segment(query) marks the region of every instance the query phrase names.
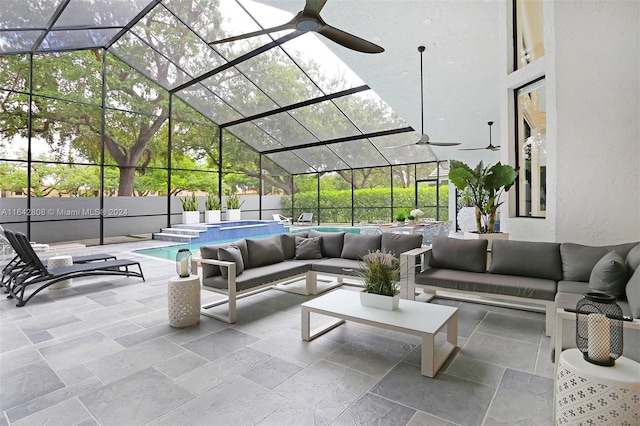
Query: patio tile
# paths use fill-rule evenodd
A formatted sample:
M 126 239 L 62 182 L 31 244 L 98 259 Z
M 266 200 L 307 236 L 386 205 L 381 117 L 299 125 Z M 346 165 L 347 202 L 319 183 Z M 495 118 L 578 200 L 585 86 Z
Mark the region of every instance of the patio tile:
M 4 368 L 0 369 L 0 404 L 0 412 L 25 403 L 39 397 L 64 387 L 65 385 L 55 373 L 53 369 L 44 361 L 40 360 L 30 364 L 15 368 Z
M 175 379 L 196 369 L 204 365 L 209 361 L 191 352 L 187 352 L 171 358 L 154 366 L 154 368 L 170 377 Z
M 8 352 L 23 347 L 27 347 L 33 343 L 24 333 L 17 324 L 13 323 L 8 324 L 4 324 L 0 331 L 0 353 Z
M 268 389 L 272 389 L 290 377 L 302 370 L 302 367 L 288 362 L 276 357 L 270 357 L 268 360 L 261 364 L 257 365 L 249 371 L 245 372 L 242 376 L 251 380 L 258 384 L 263 386 Z
M 161 324 L 128 334 L 114 339 L 114 341 L 125 347 L 129 347 L 173 333 L 176 329 L 171 327 L 168 323 L 166 324 Z
M 301 407 L 297 404 L 293 402 L 288 402 L 288 403 L 279 408 L 257 424 L 257 426 L 298 426 L 302 425 L 317 426 L 327 426 L 331 423 L 329 419 L 306 407 Z
M 467 357 L 463 354 L 459 354 L 444 371 L 449 375 L 458 377 L 467 380 L 491 386 L 496 387 L 500 381 L 505 371 L 505 367 L 500 366 L 488 363 Z
M 70 367 L 79 364 L 83 364 L 109 354 L 121 351 L 123 347 L 100 333 L 94 333 L 48 346 L 39 349 L 42 355 L 51 365 L 54 369 L 61 369 Z
M 475 332 L 468 340 L 462 349 L 461 353 L 467 357 L 482 361 L 523 371 L 533 372 L 538 352 L 538 344 L 526 343 L 520 340 L 516 340 Z
M 423 412 L 421 411 L 416 411 L 415 415 L 412 418 L 407 424 L 407 426 L 458 426 L 455 424 Z
M 91 414 L 77 398 L 72 398 L 54 406 L 45 409 L 15 422 L 12 422 L 12 426 L 43 425 L 51 424 L 53 422 L 62 425 L 76 425 L 85 421 L 89 421 L 93 420 Z
M 538 319 L 533 319 L 518 315 L 521 311 L 514 311 L 508 315 L 499 313 L 489 312 L 482 321 L 478 328 L 479 332 L 534 344 L 538 345 L 542 336 L 544 335 L 545 325 L 544 320 Z
M 375 424 L 389 426 L 403 426 L 407 424 L 416 412 L 416 410 L 407 407 L 385 399 L 367 392 L 366 394 L 350 407 L 333 422 L 332 426 L 368 425 Z
M 209 360 L 213 360 L 221 358 L 259 340 L 254 337 L 231 328 L 227 328 L 217 332 L 209 334 L 200 338 L 194 340 L 182 345 L 185 348 Z

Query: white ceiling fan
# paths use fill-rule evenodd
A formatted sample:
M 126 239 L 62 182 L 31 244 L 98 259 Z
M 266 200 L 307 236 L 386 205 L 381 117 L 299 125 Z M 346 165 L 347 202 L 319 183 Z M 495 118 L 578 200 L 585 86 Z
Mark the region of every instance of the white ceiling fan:
M 420 83 L 421 105 L 421 135 L 418 141 L 413 143 L 391 146 L 386 148 L 395 148 L 409 146 L 419 146 L 423 145 L 436 146 L 454 146 L 461 144 L 458 142 L 439 142 L 431 141 L 429 136 L 424 132 L 424 94 L 423 71 L 423 53 L 425 50 L 425 46 L 419 46 L 418 49 L 420 53 Z
M 498 151 L 500 148 L 500 146 L 496 146 L 492 145 L 491 132 L 491 127 L 494 123 L 493 121 L 489 121 L 487 124 L 489 125 L 489 145 L 485 147 L 477 148 L 472 148 L 460 149 L 458 150 L 468 151 L 479 150 L 483 150 Z

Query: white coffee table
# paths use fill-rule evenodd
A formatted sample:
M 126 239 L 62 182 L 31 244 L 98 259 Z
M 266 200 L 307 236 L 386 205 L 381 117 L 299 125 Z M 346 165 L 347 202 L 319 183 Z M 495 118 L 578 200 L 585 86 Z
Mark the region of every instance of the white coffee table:
M 433 377 L 455 349 L 457 345 L 457 308 L 433 304 L 412 301 L 401 299 L 398 309 L 393 311 L 361 306 L 358 291 L 340 290 L 335 291 L 301 304 L 302 324 L 302 340 L 310 341 L 340 325 L 347 320 L 381 328 L 419 336 L 422 340 L 421 374 L 428 377 Z M 311 312 L 338 318 L 328 324 L 311 331 L 310 316 Z M 447 340 L 436 350 L 434 342 L 436 335 L 442 331 L 446 327 Z

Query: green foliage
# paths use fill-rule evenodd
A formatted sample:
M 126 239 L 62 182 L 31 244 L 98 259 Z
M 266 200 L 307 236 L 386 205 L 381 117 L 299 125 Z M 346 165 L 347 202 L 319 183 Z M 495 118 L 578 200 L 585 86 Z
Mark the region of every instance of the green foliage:
M 179 197 L 182 204 L 183 211 L 198 211 L 198 202 L 197 198 L 195 194 L 190 195 L 192 196 Z
M 365 285 L 363 291 L 370 293 L 388 296 L 393 296 L 399 293 L 398 284 L 401 278 L 400 269 L 400 261 L 393 254 L 383 251 L 377 250 L 374 252 L 370 252 L 362 257 L 362 262 L 360 262 L 361 269 L 357 275 L 363 280 Z
M 208 210 L 220 210 L 221 207 L 219 197 L 217 193 L 208 193 L 205 202 L 205 209 Z
M 240 197 L 236 194 L 229 194 L 226 198 L 225 202 L 227 210 L 228 209 L 240 209 L 241 207 L 244 203 L 244 201 L 240 202 Z
M 403 210 L 399 211 L 398 211 L 395 216 L 395 220 L 398 222 L 403 222 L 406 220 L 407 216 L 405 211 Z
M 477 210 L 477 229 L 479 233 L 488 232 L 493 232 L 495 217 L 498 208 L 505 200 L 500 200 L 503 193 L 507 192 L 515 182 L 518 171 L 509 165 L 504 165 L 499 162 L 492 166 L 484 166 L 482 161 L 473 169 L 461 161 L 452 160 L 448 178 L 460 191 L 464 191 L 468 194 L 472 204 Z

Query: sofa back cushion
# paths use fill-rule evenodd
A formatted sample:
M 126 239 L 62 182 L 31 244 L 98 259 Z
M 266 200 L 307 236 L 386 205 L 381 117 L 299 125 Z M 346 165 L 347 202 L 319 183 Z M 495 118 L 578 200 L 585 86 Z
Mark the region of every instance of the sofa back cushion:
M 618 253 L 614 251 L 610 251 L 599 260 L 594 267 L 590 275 L 589 286 L 589 290 L 605 293 L 617 297 L 624 295 L 626 285 L 628 276 L 624 258 Z
M 381 247 L 381 235 L 363 235 L 350 233 L 346 233 L 344 236 L 343 248 L 340 257 L 346 259 L 361 260 L 362 256 L 380 249 Z
M 285 259 L 293 259 L 296 254 L 296 244 L 295 239 L 297 235 L 297 237 L 308 238 L 308 232 L 299 232 L 297 233 L 286 233 L 280 235 L 283 254 Z
M 200 254 L 203 259 L 211 259 L 218 260 L 218 249 L 222 247 L 226 247 L 230 244 L 219 244 L 217 245 L 209 245 L 200 247 Z M 202 268 L 203 278 L 208 278 L 222 275 L 219 265 L 211 265 L 203 263 Z
M 281 243 L 281 239 L 279 235 L 273 236 L 261 239 L 246 239 L 248 255 L 248 265 L 245 265 L 245 269 L 258 267 L 278 263 L 284 261 L 284 256 Z
M 625 289 L 626 298 L 629 304 L 631 312 L 633 318 L 640 319 L 640 268 L 637 268 L 627 283 Z
M 553 280 L 558 281 L 563 279 L 562 263 L 559 243 L 540 242 L 505 240 L 494 240 L 492 246 L 490 272 L 498 274 L 520 276 Z
M 422 235 L 418 234 L 399 234 L 387 232 L 382 234 L 381 243 L 381 250 L 383 251 L 392 253 L 394 256 L 399 257 L 403 253 L 412 249 L 421 247 L 422 241 Z
M 487 239 L 468 240 L 445 237 L 434 237 L 432 244 L 431 255 L 429 259 L 429 266 L 434 268 L 451 269 L 473 272 L 485 272 L 487 260 Z
M 567 281 L 575 281 L 588 282 L 594 266 L 608 251 L 605 247 L 600 247 L 590 246 L 572 243 L 561 243 L 560 247 L 563 273 L 563 279 Z
M 340 258 L 342 251 L 345 232 L 321 232 L 313 230 L 310 230 L 309 237 L 321 237 L 321 246 L 323 257 L 327 257 Z
M 241 252 L 240 248 L 233 243 L 227 247 L 223 247 L 218 249 L 218 259 L 225 261 L 234 262 L 236 265 L 236 276 L 240 275 L 244 270 L 244 263 Z M 228 278 L 228 267 L 220 266 L 221 273 L 223 278 Z
M 295 239 L 296 246 L 295 249 L 295 255 L 294 259 L 301 260 L 318 259 L 322 259 L 321 242 L 321 237 L 310 237 L 306 238 L 304 237 L 296 236 Z
M 640 243 L 636 244 L 629 252 L 626 257 L 625 261 L 628 271 L 630 277 L 633 275 L 640 265 Z

